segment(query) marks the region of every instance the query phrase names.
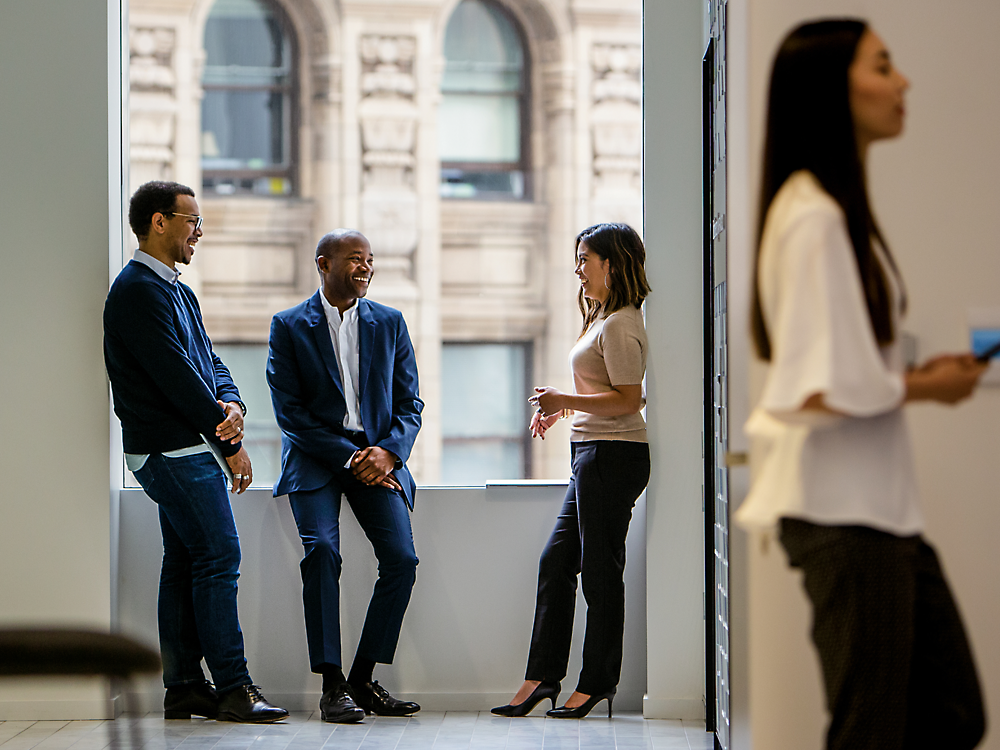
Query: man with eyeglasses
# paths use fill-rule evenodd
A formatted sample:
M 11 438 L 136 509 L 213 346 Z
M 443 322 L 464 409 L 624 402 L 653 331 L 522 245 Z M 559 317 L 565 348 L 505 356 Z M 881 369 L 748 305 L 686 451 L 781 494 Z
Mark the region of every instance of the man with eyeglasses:
M 145 182 L 130 200 L 129 222 L 140 246 L 112 285 L 104 310 L 104 354 L 117 414 L 121 422 L 126 464 L 158 508 L 164 550 L 159 589 L 158 624 L 165 685 L 164 716 L 168 719 L 188 719 L 193 715 L 238 722 L 269 723 L 286 718 L 289 712 L 268 703 L 249 677 L 237 609 L 237 583 L 241 553 L 227 490 L 227 475 L 233 492 L 243 493 L 252 481 L 252 465 L 241 443 L 245 408 L 227 367 L 213 351 L 203 324 L 198 301 L 190 287 L 178 281 L 177 264 L 189 265 L 201 234 L 202 217 L 192 189 L 174 182 Z M 214 687 L 206 681 L 201 665 L 203 656 L 213 676 Z

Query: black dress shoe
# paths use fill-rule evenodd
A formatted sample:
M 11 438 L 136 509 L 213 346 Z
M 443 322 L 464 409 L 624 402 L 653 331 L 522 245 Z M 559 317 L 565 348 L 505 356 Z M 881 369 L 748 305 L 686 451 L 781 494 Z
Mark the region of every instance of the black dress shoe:
M 210 719 L 216 719 L 218 712 L 218 697 L 214 688 L 210 683 L 204 681 L 200 683 L 193 683 L 167 688 L 164 699 L 164 719 L 190 719 L 193 715 L 200 716 Z
M 335 688 L 324 692 L 319 703 L 322 720 L 326 722 L 339 723 L 354 723 L 363 721 L 366 712 L 356 704 L 352 695 L 351 690 L 347 683 L 342 683 Z
M 287 718 L 288 714 L 287 710 L 269 704 L 262 694 L 259 687 L 255 685 L 242 685 L 224 694 L 219 702 L 217 719 L 221 721 L 230 721 L 244 723 L 271 723 Z
M 421 707 L 418 703 L 400 701 L 391 696 L 376 680 L 359 685 L 350 685 L 356 704 L 362 708 L 367 715 L 373 713 L 380 716 L 406 716 L 419 711 Z
M 492 708 L 491 713 L 506 717 L 523 717 L 530 713 L 540 701 L 547 699 L 551 700 L 553 710 L 555 707 L 561 687 L 560 682 L 548 682 L 542 681 L 533 691 L 524 702 L 517 704 L 510 704 Z
M 592 709 L 601 701 L 606 699 L 608 702 L 608 718 L 612 719 L 612 705 L 614 697 L 616 693 L 616 688 L 613 688 L 606 693 L 590 696 L 586 702 L 580 706 L 572 708 L 564 706 L 547 711 L 546 716 L 554 718 L 575 719 L 581 719 L 587 716 Z

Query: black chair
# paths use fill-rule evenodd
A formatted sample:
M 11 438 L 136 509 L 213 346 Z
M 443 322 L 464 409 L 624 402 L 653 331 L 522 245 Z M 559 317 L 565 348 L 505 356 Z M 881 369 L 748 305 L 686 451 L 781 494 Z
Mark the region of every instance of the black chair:
M 161 671 L 161 661 L 157 652 L 123 635 L 90 630 L 52 628 L 42 629 L 0 629 L 0 676 L 36 676 L 40 675 L 63 676 L 105 676 L 112 685 L 116 680 L 126 682 L 138 674 Z M 132 743 L 135 748 L 142 748 L 138 719 L 132 723 Z M 119 747 L 117 726 L 113 721 L 111 725 L 112 747 Z

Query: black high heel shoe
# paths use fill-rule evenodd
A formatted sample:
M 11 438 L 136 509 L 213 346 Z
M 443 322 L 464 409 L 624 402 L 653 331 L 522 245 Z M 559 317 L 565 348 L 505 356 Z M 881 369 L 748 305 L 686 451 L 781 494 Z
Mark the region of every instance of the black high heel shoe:
M 530 713 L 538 703 L 547 698 L 551 700 L 554 710 L 561 687 L 559 682 L 548 682 L 542 681 L 534 690 L 524 702 L 516 705 L 509 704 L 491 709 L 491 713 L 506 717 L 523 717 Z
M 612 705 L 614 697 L 616 693 L 616 688 L 612 688 L 611 690 L 605 693 L 597 695 L 592 695 L 585 703 L 578 707 L 570 708 L 564 706 L 550 710 L 545 715 L 553 718 L 576 719 L 584 718 L 601 701 L 606 699 L 608 703 L 608 719 L 612 718 Z

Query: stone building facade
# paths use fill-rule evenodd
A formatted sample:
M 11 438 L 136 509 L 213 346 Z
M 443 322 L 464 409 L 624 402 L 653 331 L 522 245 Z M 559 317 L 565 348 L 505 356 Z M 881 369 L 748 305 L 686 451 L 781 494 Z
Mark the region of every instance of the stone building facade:
M 410 464 L 421 484 L 446 481 L 447 451 L 465 438 L 475 449 L 477 424 L 503 397 L 521 398 L 530 384 L 572 389 L 566 357 L 579 332 L 573 253 L 574 238 L 582 228 L 599 221 L 625 221 L 642 230 L 641 0 L 130 0 L 130 178 L 133 189 L 148 179 L 173 179 L 195 187 L 205 219 L 205 234 L 185 280 L 197 289 L 210 336 L 236 360 L 261 369 L 272 315 L 314 293 L 318 282 L 313 256 L 317 238 L 334 227 L 357 227 L 370 238 L 377 264 L 370 297 L 403 310 L 418 354 L 425 424 Z M 495 67 L 519 76 L 519 194 L 456 196 L 443 189 L 440 130 L 449 21 L 458 10 L 491 14 L 521 44 L 519 69 Z M 205 122 L 239 99 L 265 102 L 271 121 L 262 125 L 280 156 L 274 164 L 228 161 Z M 214 31 L 252 6 L 271 15 L 282 29 L 273 60 L 213 57 Z M 524 383 L 497 385 L 504 397 L 490 391 L 493 373 L 475 369 L 490 357 L 466 362 L 476 393 L 462 393 L 447 346 L 517 344 Z M 525 426 L 516 439 L 522 478 L 563 478 L 569 473 L 566 434 L 534 445 L 525 439 L 528 404 L 511 406 Z M 264 423 L 269 404 L 262 395 L 248 416 L 273 455 L 275 432 Z M 484 77 L 494 68 L 474 61 L 456 69 Z M 238 118 L 231 126 L 236 136 L 257 126 Z M 472 426 L 466 435 L 456 420 Z

